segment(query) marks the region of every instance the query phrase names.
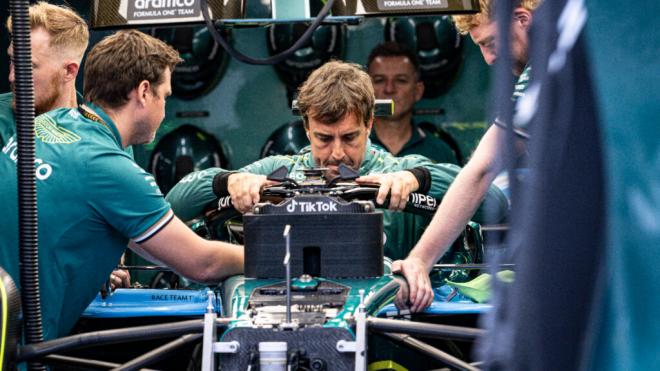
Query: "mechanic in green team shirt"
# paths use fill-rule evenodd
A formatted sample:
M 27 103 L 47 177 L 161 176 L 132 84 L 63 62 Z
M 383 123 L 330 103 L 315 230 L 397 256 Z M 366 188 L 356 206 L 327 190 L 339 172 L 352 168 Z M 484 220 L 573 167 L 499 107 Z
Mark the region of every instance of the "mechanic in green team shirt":
M 33 66 L 33 82 L 35 101 L 35 114 L 38 115 L 54 109 L 67 107 L 72 108 L 83 102 L 83 98 L 76 90 L 75 83 L 83 55 L 88 45 L 89 34 L 86 23 L 74 10 L 61 5 L 55 5 L 41 1 L 29 6 L 29 15 L 31 31 L 31 47 Z M 4 147 L 5 143 L 15 132 L 16 127 L 14 114 L 15 106 L 14 92 L 15 78 L 13 64 L 13 46 L 11 42 L 7 51 L 10 62 L 10 68 L 8 81 L 12 92 L 0 94 L 0 148 Z M 112 273 L 109 280 L 111 288 L 130 286 L 130 275 L 128 271 L 118 269 Z M 7 32 L 12 33 L 11 16 L 6 22 Z M 132 146 L 124 149 L 129 155 L 133 155 Z
M 41 2 L 30 6 L 29 13 L 31 28 L 31 38 L 33 69 L 33 80 L 35 96 L 35 114 L 38 115 L 56 108 L 66 107 L 75 108 L 77 104 L 77 95 L 75 87 L 75 81 L 83 56 L 88 44 L 89 34 L 86 22 L 72 10 L 65 7 Z M 4 145 L 9 137 L 15 133 L 14 113 L 15 104 L 13 93 L 0 94 L 0 145 Z M 11 45 L 8 50 L 10 65 L 9 82 L 12 92 L 14 91 L 15 77 L 12 63 L 13 59 L 13 49 Z M 11 19 L 7 19 L 6 29 L 11 33 L 12 29 Z
M 451 164 L 435 164 L 424 156 L 414 155 L 395 157 L 379 147 L 372 146 L 368 138 L 373 124 L 375 98 L 371 78 L 358 65 L 337 61 L 331 61 L 314 71 L 299 89 L 298 104 L 311 145 L 296 155 L 267 157 L 233 172 L 217 168 L 209 169 L 190 174 L 182 179 L 168 194 L 167 198 L 176 214 L 185 221 L 200 215 L 205 208 L 218 197 L 230 195 L 234 205 L 241 213 L 249 210 L 260 200 L 260 191 L 263 187 L 274 183 L 267 180 L 266 176 L 281 166 L 285 166 L 294 180 L 304 180 L 302 169 L 316 167 L 328 168 L 324 178 L 331 179 L 338 175 L 338 165 L 342 162 L 360 173 L 357 183 L 380 183 L 377 202 L 382 204 L 389 194 L 391 210 L 403 210 L 410 192 L 420 192 L 441 199 L 460 168 Z M 394 259 L 403 258 L 407 253 L 407 249 L 423 231 L 427 220 L 405 213 L 394 213 L 387 211 L 384 218 L 386 238 L 385 255 Z M 488 198 L 503 213 L 507 207 L 507 200 L 499 189 L 491 187 L 488 192 Z M 474 220 L 478 220 L 484 215 L 478 212 Z
M 406 278 L 409 284 L 410 292 L 400 291 L 396 301 L 398 306 L 410 301 L 412 311 L 422 310 L 433 302 L 433 294 L 429 274 L 436 259 L 444 254 L 462 230 L 487 193 L 496 177 L 504 168 L 504 158 L 505 138 L 507 123 L 497 118 L 484 135 L 470 160 L 459 174 L 440 205 L 426 231 L 405 260 L 393 262 L 392 271 L 400 271 Z M 513 74 L 520 77 L 514 87 L 513 100 L 517 101 L 525 92 L 529 79 L 530 67 L 528 63 L 528 30 L 531 25 L 534 11 L 540 4 L 542 0 L 518 0 L 513 2 L 513 11 L 511 25 L 511 50 L 513 61 Z M 491 17 L 495 0 L 480 0 L 480 14 L 453 16 L 457 29 L 463 34 L 469 33 L 474 43 L 478 45 L 486 63 L 492 66 L 497 57 L 497 23 Z M 513 129 L 516 134 L 516 150 L 520 156 L 524 155 L 528 128 L 522 127 L 514 120 Z
M 394 114 L 386 117 L 375 117 L 370 139 L 372 143 L 383 147 L 396 156 L 404 156 L 410 154 L 417 154 L 422 155 L 438 163 L 451 163 L 458 164 L 456 155 L 448 144 L 428 129 L 432 124 L 421 125 L 413 120 L 413 110 L 415 103 L 422 99 L 424 92 L 424 83 L 421 79 L 419 62 L 415 53 L 406 46 L 396 42 L 391 41 L 377 45 L 370 53 L 367 63 L 367 71 L 371 78 L 373 83 L 376 99 L 392 99 L 394 103 Z
M 92 300 L 119 260 L 127 245 L 151 260 L 166 264 L 185 277 L 202 282 L 217 282 L 229 275 L 240 273 L 243 267 L 243 249 L 239 246 L 201 239 L 175 217 L 151 175 L 140 168 L 124 150 L 126 146 L 151 142 L 164 116 L 165 100 L 171 94 L 170 78 L 172 70 L 181 60 L 175 50 L 161 41 L 135 30 L 118 32 L 102 40 L 88 54 L 84 75 L 84 97 L 90 103 L 74 108 L 62 108 L 44 113 L 35 119 L 37 188 L 39 201 L 40 280 L 45 340 L 67 334 L 83 310 Z M 12 135 L 3 147 L 0 156 L 0 191 L 4 196 L 0 201 L 0 223 L 3 227 L 0 250 L 0 264 L 14 277 L 18 277 L 18 223 L 16 213 L 7 211 L 17 209 L 16 188 L 16 139 Z

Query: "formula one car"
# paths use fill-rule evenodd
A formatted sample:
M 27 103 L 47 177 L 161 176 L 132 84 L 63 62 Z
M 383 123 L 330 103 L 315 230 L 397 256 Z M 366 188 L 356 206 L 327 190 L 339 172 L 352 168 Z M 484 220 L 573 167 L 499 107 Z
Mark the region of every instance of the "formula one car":
M 68 369 L 138 369 L 148 366 L 156 369 L 251 370 L 381 370 L 432 369 L 447 366 L 458 369 L 476 369 L 469 363 L 472 340 L 482 332 L 474 327 L 477 315 L 490 307 L 486 304 L 478 304 L 438 281 L 435 302 L 425 312 L 413 315 L 396 309 L 391 303 L 403 279 L 391 274 L 388 259 L 383 257 L 383 214 L 375 208 L 376 186 L 364 186 L 352 182 L 358 175 L 343 165 L 338 178 L 327 181 L 322 178 L 322 169 L 306 170 L 307 181 L 298 183 L 289 178 L 286 169 L 280 169 L 269 177 L 282 183 L 262 191 L 262 201 L 243 217 L 242 229 L 226 221 L 228 215 L 235 214 L 228 198 L 220 199 L 210 208 L 204 219 L 205 232 L 214 235 L 219 226 L 229 225 L 233 238 L 245 243 L 245 275 L 229 278 L 219 286 L 208 288 L 180 279 L 164 279 L 165 267 L 127 267 L 133 269 L 159 270 L 155 284 L 168 283 L 169 289 L 136 288 L 119 289 L 103 298 L 101 294 L 85 311 L 72 336 L 20 348 L 20 359 L 40 358 Z M 483 251 L 479 225 L 471 224 L 452 249 L 451 263 L 438 265 L 437 274 L 468 279 L 476 274 Z M 438 201 L 415 193 L 409 199 L 407 212 L 433 213 Z M 125 345 L 110 345 L 120 341 L 129 343 Z M 423 342 L 412 335 L 426 338 Z

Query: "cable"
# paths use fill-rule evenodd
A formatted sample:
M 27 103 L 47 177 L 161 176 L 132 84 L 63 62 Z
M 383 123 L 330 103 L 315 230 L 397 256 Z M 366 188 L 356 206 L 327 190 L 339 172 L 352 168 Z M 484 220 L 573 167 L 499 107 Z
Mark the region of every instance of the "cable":
M 244 63 L 256 65 L 273 65 L 282 62 L 290 56 L 296 51 L 311 40 L 313 33 L 325 19 L 329 13 L 335 0 L 328 0 L 310 26 L 296 42 L 288 49 L 276 55 L 263 59 L 256 59 L 243 54 L 232 47 L 229 44 L 215 27 L 213 21 L 210 17 L 208 10 L 208 0 L 201 0 L 200 4 L 203 17 L 209 32 L 215 41 L 223 47 L 231 56 Z

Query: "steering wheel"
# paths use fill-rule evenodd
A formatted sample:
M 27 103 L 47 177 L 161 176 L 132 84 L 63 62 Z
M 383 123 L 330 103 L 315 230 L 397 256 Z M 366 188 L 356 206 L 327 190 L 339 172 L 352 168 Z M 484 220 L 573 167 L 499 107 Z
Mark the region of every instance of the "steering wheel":
M 359 184 L 354 181 L 359 175 L 356 171 L 340 163 L 338 176 L 327 181 L 321 177 L 326 169 L 322 168 L 303 169 L 307 179 L 300 183 L 288 177 L 288 169 L 284 166 L 279 168 L 269 175 L 266 179 L 281 182 L 278 184 L 264 188 L 261 192 L 261 201 L 255 208 L 268 203 L 277 205 L 293 197 L 300 195 L 319 195 L 328 196 L 345 202 L 358 201 L 370 201 L 376 208 L 387 209 L 389 205 L 389 195 L 381 206 L 376 203 L 376 199 L 380 184 Z M 240 243 L 240 237 L 229 231 L 241 231 L 236 220 L 242 215 L 234 209 L 230 196 L 226 195 L 215 200 L 208 205 L 204 211 L 204 222 L 209 238 L 214 239 L 235 240 Z M 419 193 L 411 193 L 405 208 L 403 212 L 432 217 L 439 203 L 438 199 Z

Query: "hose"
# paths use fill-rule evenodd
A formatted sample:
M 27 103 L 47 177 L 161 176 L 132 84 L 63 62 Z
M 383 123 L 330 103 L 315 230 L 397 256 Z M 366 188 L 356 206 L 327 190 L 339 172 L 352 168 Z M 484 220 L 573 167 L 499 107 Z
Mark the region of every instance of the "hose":
M 203 320 L 198 319 L 177 322 L 98 331 L 85 333 L 64 337 L 33 345 L 26 345 L 19 349 L 18 361 L 28 360 L 46 356 L 50 354 L 88 347 L 120 343 L 133 342 L 177 336 L 193 333 L 202 333 L 204 326 Z M 216 320 L 216 326 L 225 328 L 234 318 L 221 318 Z
M 216 43 L 220 44 L 231 56 L 244 63 L 256 65 L 273 65 L 282 62 L 290 56 L 296 51 L 311 40 L 314 31 L 319 27 L 331 10 L 334 0 L 328 0 L 310 26 L 296 42 L 288 49 L 276 55 L 263 59 L 256 59 L 243 54 L 239 52 L 231 46 L 217 30 L 208 12 L 208 4 L 207 0 L 201 0 L 200 4 L 203 17 L 209 32 Z
M 20 271 L 21 292 L 25 324 L 24 329 L 26 344 L 38 343 L 43 341 L 39 285 L 38 262 L 38 229 L 35 166 L 34 111 L 34 92 L 32 76 L 32 66 L 30 34 L 29 5 L 29 0 L 10 0 L 10 9 L 13 25 L 12 41 L 14 54 L 15 88 L 16 109 L 15 116 L 17 128 L 18 156 L 17 166 L 18 184 Z M 45 370 L 43 364 L 36 362 L 28 362 L 28 370 Z

